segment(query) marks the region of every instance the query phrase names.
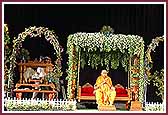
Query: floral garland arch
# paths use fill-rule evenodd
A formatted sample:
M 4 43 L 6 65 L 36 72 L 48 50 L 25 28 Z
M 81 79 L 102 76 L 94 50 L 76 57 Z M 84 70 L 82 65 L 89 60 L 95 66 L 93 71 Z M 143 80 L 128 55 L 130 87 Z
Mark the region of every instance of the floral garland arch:
M 19 34 L 17 38 L 14 38 L 13 43 L 13 48 L 12 53 L 10 57 L 10 67 L 8 71 L 8 92 L 7 96 L 11 96 L 12 89 L 13 87 L 13 83 L 14 69 L 16 66 L 16 55 L 18 51 L 22 46 L 22 42 L 24 41 L 27 36 L 30 36 L 30 38 L 34 37 L 38 37 L 38 35 L 41 39 L 42 34 L 44 35 L 46 40 L 52 44 L 54 48 L 56 57 L 57 58 L 54 65 L 53 73 L 57 73 L 57 77 L 58 77 L 62 76 L 61 65 L 61 59 L 62 61 L 61 54 L 62 50 L 57 39 L 58 38 L 53 31 L 49 30 L 48 28 L 42 27 L 38 27 L 34 26 L 34 27 L 25 28 L 25 31 Z
M 150 76 L 151 73 L 150 72 L 151 66 L 148 66 L 152 63 L 153 63 L 151 56 L 151 51 L 155 52 L 155 48 L 159 45 L 159 42 L 164 42 L 164 37 L 157 37 L 154 39 L 152 39 L 152 41 L 149 45 L 147 51 L 145 53 L 145 63 L 146 61 L 145 65 L 147 72 L 146 72 L 148 77 L 149 76 Z
M 105 66 L 109 69 L 109 66 L 111 62 L 111 68 L 113 69 L 117 69 L 119 62 L 117 59 L 121 54 L 126 55 L 121 61 L 123 67 L 125 68 L 129 65 L 129 66 L 130 67 L 125 70 L 129 69 L 130 79 L 130 85 L 131 87 L 135 85 L 132 79 L 135 75 L 139 78 L 138 82 L 139 88 L 139 101 L 142 102 L 144 95 L 143 97 L 144 91 L 144 42 L 142 37 L 135 35 L 112 34 L 111 33 L 105 34 L 103 32 L 91 33 L 87 33 L 77 32 L 79 33 L 72 34 L 68 36 L 67 48 L 67 52 L 69 56 L 68 59 L 68 67 L 69 67 L 67 71 L 68 76 L 65 78 L 68 80 L 67 93 L 68 98 L 71 99 L 75 98 L 75 94 L 74 93 L 76 88 L 77 88 L 76 83 L 76 79 L 78 76 L 77 80 L 79 80 L 79 74 L 79 69 L 82 65 L 84 66 L 85 64 L 93 66 L 96 69 L 98 65 Z M 132 66 L 131 62 L 130 65 L 128 62 L 128 57 L 131 61 L 134 55 L 138 55 L 136 56 L 139 57 L 139 62 L 138 66 L 139 68 L 139 72 L 137 73 L 132 73 L 131 70 Z M 87 61 L 83 62 L 84 58 L 84 57 L 88 57 L 88 64 Z M 104 57 L 100 58 L 99 54 L 105 54 Z M 78 81 L 77 81 L 77 86 L 78 84 L 79 81 Z M 96 55 L 94 53 L 98 52 Z M 87 54 L 83 56 L 82 57 L 83 54 Z

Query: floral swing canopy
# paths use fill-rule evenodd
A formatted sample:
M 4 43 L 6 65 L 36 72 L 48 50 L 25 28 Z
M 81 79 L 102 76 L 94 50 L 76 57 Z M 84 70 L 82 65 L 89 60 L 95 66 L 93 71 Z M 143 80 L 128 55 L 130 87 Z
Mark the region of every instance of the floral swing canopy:
M 137 35 L 130 35 L 116 34 L 108 33 L 108 34 L 101 32 L 93 33 L 77 32 L 79 33 L 72 34 L 68 36 L 67 48 L 67 52 L 69 56 L 68 59 L 68 67 L 69 67 L 67 71 L 68 74 L 67 79 L 68 80 L 67 95 L 69 99 L 73 99 L 75 96 L 75 90 L 76 88 L 79 84 L 79 75 L 80 67 L 84 67 L 86 64 L 91 66 L 92 68 L 96 68 L 99 66 L 103 66 L 107 67 L 107 69 L 111 68 L 112 69 L 116 69 L 119 65 L 120 62 L 125 69 L 125 71 L 129 71 L 130 85 L 131 88 L 134 84 L 131 79 L 131 77 L 135 77 L 133 76 L 139 77 L 138 84 L 140 89 L 139 90 L 139 101 L 143 101 L 143 91 L 144 91 L 143 87 L 144 83 L 143 84 L 144 78 L 144 43 L 143 38 Z M 138 62 L 139 71 L 136 75 L 130 72 L 132 66 L 129 60 L 132 60 L 133 56 L 135 56 L 136 55 L 139 59 L 139 64 Z

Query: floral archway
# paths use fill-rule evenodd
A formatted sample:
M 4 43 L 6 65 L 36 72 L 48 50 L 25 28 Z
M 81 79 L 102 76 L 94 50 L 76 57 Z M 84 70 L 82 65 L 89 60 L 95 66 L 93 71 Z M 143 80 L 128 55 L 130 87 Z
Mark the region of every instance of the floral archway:
M 137 86 L 139 87 L 138 98 L 140 102 L 142 102 L 144 97 L 144 42 L 142 37 L 135 35 L 130 35 L 116 34 L 99 32 L 95 33 L 85 33 L 79 32 L 68 36 L 67 48 L 67 52 L 69 56 L 68 59 L 68 67 L 69 67 L 67 71 L 68 75 L 67 78 L 68 82 L 67 95 L 69 99 L 71 99 L 75 98 L 75 91 L 76 89 L 79 85 L 79 75 L 80 67 L 84 67 L 84 65 L 89 65 L 93 68 L 97 68 L 99 66 L 106 66 L 107 69 L 111 68 L 116 70 L 119 65 L 120 62 L 125 69 L 125 71 L 128 71 L 128 75 L 129 81 L 128 85 L 132 88 L 132 87 Z M 86 59 L 87 57 L 87 61 L 85 61 Z
M 145 53 L 145 70 L 144 68 L 145 74 L 145 82 L 146 80 L 145 85 L 147 91 L 147 85 L 150 84 L 151 81 L 153 81 L 153 85 L 157 87 L 158 89 L 158 91 L 154 92 L 158 95 L 156 96 L 160 96 L 163 102 L 165 97 L 164 96 L 164 69 L 163 67 L 160 71 L 159 69 L 159 73 L 157 70 L 154 72 L 151 71 L 151 70 L 153 67 L 153 63 L 151 55 L 152 50 L 154 53 L 156 48 L 156 47 L 160 45 L 159 44 L 160 42 L 164 43 L 164 37 L 162 36 L 158 37 L 155 38 L 151 40 L 153 41 L 148 45 L 148 48 Z
M 13 48 L 12 53 L 10 57 L 10 67 L 8 71 L 8 91 L 7 95 L 8 97 L 11 96 L 12 88 L 14 87 L 13 84 L 14 69 L 16 66 L 16 55 L 21 47 L 22 47 L 22 42 L 27 38 L 25 37 L 30 36 L 30 38 L 34 37 L 38 37 L 42 38 L 42 34 L 44 35 L 46 40 L 51 44 L 53 45 L 55 51 L 54 55 L 56 55 L 56 60 L 54 66 L 53 73 L 55 73 L 56 77 L 58 77 L 62 76 L 61 65 L 61 60 L 62 60 L 61 56 L 62 48 L 61 48 L 57 39 L 58 38 L 54 32 L 54 31 L 49 30 L 48 28 L 42 27 L 38 27 L 34 26 L 34 27 L 25 28 L 25 31 L 19 34 L 17 38 L 14 38 L 13 43 Z

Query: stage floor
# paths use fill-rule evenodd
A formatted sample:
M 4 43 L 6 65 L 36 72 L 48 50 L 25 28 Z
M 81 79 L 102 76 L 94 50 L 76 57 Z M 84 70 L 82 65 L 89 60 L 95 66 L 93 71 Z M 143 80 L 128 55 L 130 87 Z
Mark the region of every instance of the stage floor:
M 91 111 L 98 111 L 97 106 L 98 105 L 94 103 L 96 102 L 79 102 L 81 103 L 77 103 L 77 110 L 80 111 L 86 111 L 84 110 Z M 115 103 L 115 108 L 116 106 L 117 111 L 128 111 L 125 107 L 125 103 Z
M 110 111 L 99 111 L 96 109 L 79 109 L 74 111 L 76 112 L 74 113 L 129 113 L 129 111 L 128 110 L 124 110 Z

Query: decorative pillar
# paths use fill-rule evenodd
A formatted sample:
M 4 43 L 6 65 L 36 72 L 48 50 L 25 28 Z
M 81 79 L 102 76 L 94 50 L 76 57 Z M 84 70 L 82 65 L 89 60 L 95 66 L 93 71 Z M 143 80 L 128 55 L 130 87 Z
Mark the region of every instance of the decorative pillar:
M 133 97 L 131 102 L 131 106 L 130 111 L 142 111 L 142 105 L 139 100 L 139 79 L 140 79 L 138 75 L 139 73 L 139 68 L 138 64 L 139 66 L 139 61 L 138 57 L 135 57 L 133 61 L 133 65 L 131 69 L 131 78 L 132 86 L 131 87 L 133 95 L 132 97 Z
M 81 52 L 79 50 L 78 61 L 78 71 L 77 76 L 78 74 L 77 79 L 77 95 L 79 98 L 79 94 L 78 96 L 79 92 L 78 94 L 79 90 L 78 91 L 79 87 L 79 80 L 80 68 L 80 60 Z
M 75 94 L 76 84 L 76 80 L 74 78 L 72 81 L 72 90 L 71 99 L 74 99 L 75 98 Z
M 72 52 L 73 55 L 72 56 L 73 63 L 72 64 L 72 68 L 71 81 L 71 90 L 70 99 L 74 99 L 75 97 L 76 81 L 76 72 L 75 72 L 77 69 L 77 62 L 73 61 L 77 59 L 75 58 L 77 58 L 75 54 L 76 54 L 75 47 L 73 47 Z

